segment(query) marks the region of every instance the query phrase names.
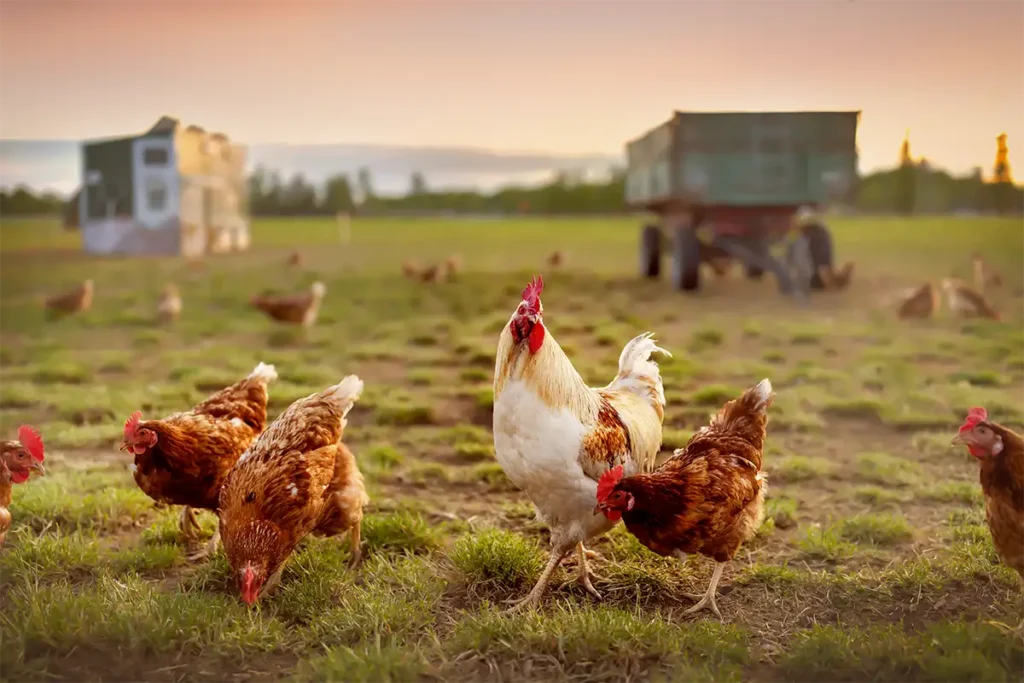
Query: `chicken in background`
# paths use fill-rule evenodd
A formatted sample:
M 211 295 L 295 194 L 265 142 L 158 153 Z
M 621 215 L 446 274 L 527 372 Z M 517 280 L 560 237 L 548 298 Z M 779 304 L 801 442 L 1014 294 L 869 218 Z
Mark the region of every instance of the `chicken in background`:
M 420 274 L 421 281 L 425 283 L 434 283 L 443 281 L 444 274 L 440 265 L 433 265 L 424 268 Z
M 733 260 L 731 255 L 723 249 L 707 242 L 702 239 L 698 239 L 699 245 L 699 263 L 709 266 L 714 274 L 720 278 L 726 277 L 729 273 L 731 269 Z
M 646 547 L 661 556 L 675 556 L 684 561 L 687 554 L 699 553 L 715 560 L 717 564 L 706 593 L 702 596 L 689 596 L 698 603 L 683 613 L 690 614 L 706 608 L 722 618 L 714 597 L 725 566 L 732 560 L 741 544 L 753 536 L 763 520 L 765 496 L 767 489 L 766 475 L 761 471 L 767 424 L 767 409 L 775 398 L 769 379 L 765 379 L 722 408 L 709 424 L 694 434 L 686 445 L 651 473 L 623 476 L 623 467 L 612 468 L 603 475 L 597 487 L 597 505 L 593 510 L 613 522 L 621 518 L 629 531 Z
M 937 290 L 929 281 L 919 287 L 906 289 L 898 293 L 893 297 L 883 302 L 885 306 L 889 305 L 892 299 L 898 300 L 897 317 L 902 320 L 911 319 L 927 319 L 932 317 L 939 307 L 939 299 Z
M 279 322 L 310 327 L 316 322 L 321 304 L 326 292 L 326 286 L 318 281 L 313 283 L 307 293 L 292 295 L 255 295 L 250 300 L 250 304 L 272 319 Z
M 303 257 L 301 253 L 297 251 L 292 251 L 287 260 L 287 265 L 294 268 L 300 268 L 304 265 L 304 261 Z
M 42 439 L 33 428 L 25 425 L 19 428 L 17 441 L 0 441 L 0 545 L 3 545 L 12 522 L 12 517 L 9 509 L 12 499 L 12 484 L 28 481 L 33 469 L 44 475 L 43 463 L 45 455 Z
M 416 281 L 421 279 L 420 278 L 421 273 L 417 262 L 407 260 L 402 263 L 402 271 L 405 278 Z
M 557 269 L 563 266 L 565 262 L 565 254 L 560 250 L 556 250 L 550 254 L 547 260 L 547 265 L 553 269 Z
M 72 290 L 51 296 L 45 299 L 44 307 L 51 318 L 69 315 L 90 310 L 93 301 L 94 287 L 92 279 L 87 279 Z
M 509 479 L 529 496 L 552 533 L 550 560 L 531 592 L 511 609 L 515 610 L 539 602 L 558 564 L 575 547 L 578 554 L 578 582 L 597 600 L 602 597 L 592 584 L 584 542 L 608 532 L 615 523 L 592 512 L 599 478 L 612 467 L 622 466 L 628 475 L 651 471 L 661 446 L 665 399 L 659 368 L 649 357 L 656 352 L 671 355 L 656 345 L 650 333 L 636 337 L 625 346 L 619 358 L 617 377 L 599 390 L 587 386 L 544 323 L 542 302 L 543 280 L 538 276 L 523 290 L 522 299 L 501 334 L 497 346 L 494 386 L 493 432 L 497 459 Z
M 453 281 L 462 269 L 462 261 L 460 255 L 454 255 L 447 258 L 443 264 L 443 272 L 442 274 L 445 281 Z
M 182 300 L 176 285 L 173 283 L 168 283 L 164 288 L 157 305 L 157 313 L 158 319 L 161 323 L 166 324 L 175 321 L 179 316 L 182 310 Z
M 819 266 L 818 271 L 819 277 L 827 290 L 841 290 L 846 288 L 851 281 L 855 266 L 853 262 L 848 262 L 839 269 L 837 271 L 830 266 Z
M 952 444 L 963 444 L 980 463 L 980 481 L 984 497 L 986 517 L 994 545 L 1001 560 L 1016 571 L 1024 581 L 1024 438 L 1009 429 L 989 420 L 985 408 L 975 407 L 970 409 Z M 1023 620 L 1016 630 L 1024 628 Z
M 945 296 L 947 306 L 950 312 L 966 317 L 981 317 L 999 321 L 1001 316 L 989 303 L 982 294 L 972 289 L 960 280 L 949 278 L 941 280 L 942 289 Z
M 349 531 L 353 567 L 360 562 L 360 532 L 363 506 L 368 502 L 363 479 L 353 455 L 342 442 L 347 415 L 362 392 L 363 382 L 354 375 L 323 391 L 298 400 L 281 414 L 239 460 L 230 473 L 220 495 L 219 523 L 226 556 L 245 603 L 251 605 L 278 582 L 286 560 L 306 535 L 333 536 Z
M 972 264 L 973 268 L 974 284 L 978 292 L 983 293 L 990 287 L 998 287 L 1002 285 L 1002 279 L 1000 274 L 986 262 L 979 252 L 972 253 Z
M 176 413 L 159 420 L 142 420 L 142 412 L 136 412 L 125 422 L 121 450 L 134 454 L 134 461 L 131 467 L 135 481 L 143 492 L 158 503 L 183 506 L 180 527 L 185 541 L 191 545 L 199 528 L 194 509 L 217 510 L 219 492 L 231 467 L 264 430 L 267 418 L 268 383 L 277 378 L 275 366 L 259 363 L 247 377 L 216 393 L 186 412 Z M 203 559 L 215 550 L 219 535 L 215 534 L 207 544 L 191 553 L 190 560 Z

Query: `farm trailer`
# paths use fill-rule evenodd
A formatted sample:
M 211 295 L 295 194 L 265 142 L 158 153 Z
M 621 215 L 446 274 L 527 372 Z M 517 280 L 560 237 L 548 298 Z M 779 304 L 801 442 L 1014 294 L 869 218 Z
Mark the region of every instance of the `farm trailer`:
M 671 281 L 676 290 L 693 291 L 700 287 L 701 252 L 734 259 L 744 264 L 748 277 L 759 278 L 766 269 L 775 273 L 784 292 L 792 287 L 787 268 L 771 255 L 771 246 L 783 240 L 795 213 L 802 207 L 812 208 L 851 200 L 857 181 L 856 133 L 860 111 L 782 112 L 675 112 L 671 119 L 627 144 L 626 202 L 631 208 L 656 214 L 658 222 L 644 226 L 641 233 L 641 275 L 654 279 L 660 275 L 664 233 L 671 239 L 672 260 Z M 820 289 L 819 266 L 832 266 L 832 240 L 828 229 L 819 223 L 806 232 L 814 274 L 809 285 Z M 702 242 L 697 233 L 703 228 L 711 237 Z

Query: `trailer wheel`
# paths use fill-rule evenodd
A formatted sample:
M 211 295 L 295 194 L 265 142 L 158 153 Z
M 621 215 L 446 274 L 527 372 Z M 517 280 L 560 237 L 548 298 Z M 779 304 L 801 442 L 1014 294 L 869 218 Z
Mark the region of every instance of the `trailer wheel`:
M 700 259 L 701 245 L 694 228 L 677 228 L 674 235 L 673 246 L 672 282 L 674 288 L 681 291 L 695 291 L 699 289 L 700 281 Z
M 824 289 L 824 283 L 819 274 L 820 268 L 824 266 L 833 269 L 833 245 L 830 231 L 823 224 L 815 223 L 809 226 L 806 233 L 812 262 L 815 270 L 811 278 L 811 288 L 817 290 Z
M 640 270 L 642 277 L 654 279 L 660 277 L 661 255 L 661 229 L 658 225 L 649 224 L 642 229 L 641 236 Z

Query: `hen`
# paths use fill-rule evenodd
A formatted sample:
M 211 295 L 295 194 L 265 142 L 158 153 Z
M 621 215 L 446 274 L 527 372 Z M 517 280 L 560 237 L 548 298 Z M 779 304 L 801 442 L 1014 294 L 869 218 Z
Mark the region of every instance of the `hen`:
M 925 283 L 921 287 L 908 289 L 898 295 L 899 305 L 897 309 L 897 317 L 902 320 L 909 319 L 925 319 L 933 316 L 939 305 L 938 294 L 934 286 L 930 283 Z
M 766 410 L 775 397 L 770 381 L 765 379 L 735 400 L 728 402 L 711 422 L 693 435 L 687 444 L 652 473 L 623 477 L 622 467 L 616 467 L 603 475 L 598 486 L 595 513 L 601 512 L 611 521 L 624 520 L 627 529 L 644 545 L 660 555 L 685 559 L 686 554 L 699 553 L 715 560 L 717 564 L 707 591 L 696 604 L 683 614 L 690 614 L 708 607 L 721 619 L 714 597 L 726 563 L 731 561 L 741 544 L 753 535 L 763 519 L 767 477 L 761 471 L 767 420 Z
M 947 306 L 950 312 L 959 314 L 965 317 L 982 317 L 1000 321 L 1000 315 L 980 293 L 972 289 L 959 280 L 947 278 L 942 280 L 941 284 L 946 300 Z
M 193 509 L 217 510 L 219 492 L 231 468 L 242 454 L 265 429 L 267 416 L 268 383 L 278 377 L 274 367 L 260 362 L 246 378 L 214 394 L 187 412 L 176 413 L 159 420 L 142 420 L 142 412 L 135 412 L 125 423 L 121 450 L 135 454 L 132 469 L 135 481 L 143 492 L 160 503 L 184 506 L 180 526 L 186 541 L 192 541 L 199 528 Z M 215 534 L 205 548 L 192 553 L 189 559 L 198 560 L 215 550 L 219 535 Z
M 539 601 L 560 561 L 575 547 L 578 553 L 578 580 L 593 597 L 601 597 L 590 581 L 585 542 L 610 530 L 615 523 L 592 513 L 599 478 L 612 467 L 623 466 L 628 474 L 651 471 L 661 444 L 665 399 L 658 365 L 649 359 L 656 351 L 670 356 L 646 333 L 631 340 L 620 354 L 617 376 L 605 387 L 596 390 L 587 386 L 545 325 L 541 300 L 543 281 L 538 276 L 523 290 L 522 300 L 501 333 L 497 346 L 494 386 L 493 428 L 496 457 L 510 480 L 530 497 L 537 509 L 539 518 L 551 528 L 551 556 L 534 589 L 511 609 L 515 610 Z
M 976 406 L 970 410 L 952 443 L 965 445 L 972 456 L 980 460 L 980 481 L 984 496 L 987 522 L 992 536 L 994 545 L 1001 559 L 1024 579 L 1024 439 L 1009 429 L 988 420 L 987 410 Z
M 1002 285 L 1002 279 L 1000 273 L 987 263 L 980 253 L 974 252 L 972 255 L 972 262 L 975 288 L 980 292 L 984 292 L 988 287 L 997 287 Z
M 244 601 L 250 606 L 278 582 L 286 560 L 306 535 L 334 536 L 351 530 L 352 567 L 360 561 L 360 532 L 363 506 L 368 502 L 362 475 L 352 454 L 342 442 L 346 416 L 362 392 L 363 382 L 355 375 L 346 377 L 338 384 L 294 402 L 242 456 L 230 473 L 220 496 L 220 528 L 226 554 Z
M 92 279 L 87 279 L 75 288 L 69 291 L 51 296 L 45 300 L 44 307 L 50 317 L 57 317 L 90 310 L 92 304 L 94 291 Z
M 43 475 L 44 448 L 42 440 L 34 429 L 28 426 L 21 426 L 18 431 L 18 441 L 0 441 L 0 546 L 4 542 L 12 521 L 10 506 L 12 498 L 12 483 L 22 483 L 28 480 L 33 468 Z
M 157 305 L 157 315 L 160 322 L 165 324 L 172 322 L 178 318 L 182 310 L 182 300 L 175 284 L 169 282 L 164 288 Z
M 250 304 L 260 310 L 269 317 L 279 322 L 310 327 L 316 322 L 322 300 L 326 292 L 326 286 L 320 282 L 314 282 L 308 293 L 288 296 L 274 295 L 255 295 L 250 300 Z

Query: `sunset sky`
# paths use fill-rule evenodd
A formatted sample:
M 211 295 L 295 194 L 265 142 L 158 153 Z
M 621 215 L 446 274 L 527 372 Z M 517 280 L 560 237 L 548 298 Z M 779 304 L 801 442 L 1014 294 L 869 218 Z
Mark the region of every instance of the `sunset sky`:
M 0 0 L 0 138 L 77 139 L 136 132 L 166 112 L 249 143 L 375 143 L 406 146 L 466 146 L 565 153 L 620 153 L 624 141 L 665 120 L 673 109 L 862 109 L 860 144 L 862 170 L 894 164 L 905 128 L 910 128 L 914 153 L 957 172 L 992 164 L 997 133 L 1007 132 L 1018 182 L 1024 174 L 1024 2 L 975 0 L 971 2 L 798 0 L 716 1 L 573 0 L 263 1 L 105 1 Z

